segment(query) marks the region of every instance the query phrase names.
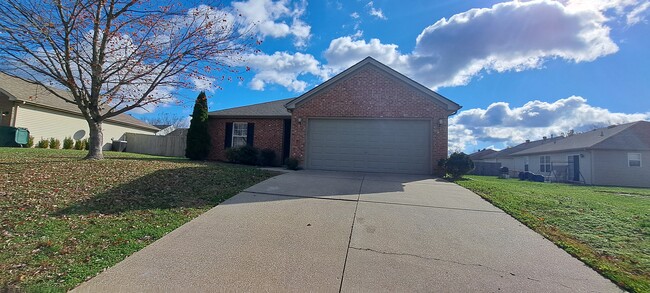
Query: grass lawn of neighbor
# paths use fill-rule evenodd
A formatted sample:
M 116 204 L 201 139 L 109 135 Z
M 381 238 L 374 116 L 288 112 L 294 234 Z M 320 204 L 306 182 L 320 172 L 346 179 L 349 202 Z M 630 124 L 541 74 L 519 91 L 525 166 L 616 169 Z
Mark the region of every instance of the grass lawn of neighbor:
M 650 292 L 650 189 L 595 186 L 583 186 L 554 183 L 539 183 L 483 176 L 466 176 L 467 180 L 458 180 L 458 184 L 475 192 L 537 232 L 543 235 L 620 286 L 632 292 Z
M 139 250 L 197 216 L 248 187 L 275 175 L 270 172 L 248 167 L 210 162 L 192 162 L 184 159 L 159 157 L 126 153 L 105 152 L 106 159 L 101 161 L 83 161 L 86 151 L 65 150 L 0 148 L 0 291 L 16 290 L 56 292 L 70 289 Z

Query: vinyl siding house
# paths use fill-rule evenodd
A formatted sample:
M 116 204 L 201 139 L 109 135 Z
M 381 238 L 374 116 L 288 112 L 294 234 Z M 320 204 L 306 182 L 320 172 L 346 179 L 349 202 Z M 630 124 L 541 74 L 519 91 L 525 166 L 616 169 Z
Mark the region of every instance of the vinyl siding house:
M 513 152 L 508 155 L 513 171 L 517 172 L 527 170 L 534 173 L 544 175 L 552 181 L 564 181 L 588 184 L 642 187 L 650 187 L 650 165 L 643 161 L 650 159 L 650 121 L 638 121 L 631 123 L 611 126 L 566 137 L 553 138 L 544 140 L 536 146 Z
M 288 157 L 294 157 L 300 159 L 302 167 L 309 169 L 422 174 L 438 173 L 437 160 L 447 157 L 448 117 L 460 109 L 459 105 L 414 81 L 372 58 L 369 57 L 298 97 L 213 112 L 209 112 L 209 129 L 212 140 L 211 160 L 226 160 L 225 153 L 228 148 L 249 145 L 262 149 L 267 148 L 275 150 L 279 162 Z
M 511 177 L 516 177 L 520 171 L 521 172 L 529 171 L 530 163 L 529 158 L 512 156 L 512 154 L 535 147 L 551 142 L 551 140 L 544 139 L 536 141 L 527 141 L 521 144 L 495 152 L 483 155 L 474 159 L 475 163 L 492 163 L 497 164 L 501 167 L 507 167 Z M 560 137 L 552 139 L 556 140 L 561 138 Z M 488 174 L 480 174 L 484 176 Z
M 75 139 L 89 138 L 89 129 L 87 123 L 76 105 L 68 103 L 48 92 L 44 87 L 32 84 L 23 80 L 0 73 L 0 110 L 1 116 L 0 125 L 27 128 L 36 141 L 53 137 L 62 140 L 66 137 L 71 137 Z M 126 132 L 135 133 L 154 134 L 160 130 L 155 127 L 126 114 L 122 114 L 108 119 L 103 123 L 104 143 L 104 149 L 111 149 L 111 139 L 116 140 L 124 139 Z M 70 94 L 62 90 L 56 90 L 65 96 Z

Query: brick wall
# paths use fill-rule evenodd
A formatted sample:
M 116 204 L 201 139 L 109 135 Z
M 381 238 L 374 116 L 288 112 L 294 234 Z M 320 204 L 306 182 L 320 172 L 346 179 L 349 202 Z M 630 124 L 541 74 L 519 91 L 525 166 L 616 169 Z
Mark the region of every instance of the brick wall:
M 388 74 L 371 66 L 367 66 L 321 91 L 304 103 L 297 106 L 292 112 L 291 156 L 299 157 L 304 162 L 306 132 L 309 117 L 351 117 L 374 118 L 423 118 L 431 120 L 432 142 L 432 165 L 434 169 L 434 174 L 440 174 L 437 165 L 438 160 L 447 156 L 448 140 L 447 118 L 450 113 L 445 107 L 436 103 L 428 96 L 418 90 Z M 440 126 L 438 122 L 441 117 L 445 122 Z
M 255 123 L 254 138 L 254 144 L 253 146 L 261 150 L 267 148 L 273 149 L 276 153 L 276 164 L 280 164 L 281 160 L 283 144 L 283 118 L 263 118 L 255 119 L 243 118 L 239 119 L 227 118 L 217 118 L 209 117 L 208 131 L 210 132 L 212 148 L 209 156 L 209 160 L 227 161 L 225 154 L 225 150 L 224 145 L 225 139 L 226 123 L 237 122 L 242 122 Z

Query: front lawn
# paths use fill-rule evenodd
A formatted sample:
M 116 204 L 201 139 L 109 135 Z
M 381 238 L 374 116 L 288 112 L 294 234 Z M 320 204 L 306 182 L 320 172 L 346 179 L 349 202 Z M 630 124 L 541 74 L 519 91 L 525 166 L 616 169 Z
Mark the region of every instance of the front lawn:
M 625 289 L 635 292 L 650 292 L 650 189 L 594 186 L 579 186 L 566 184 L 526 182 L 515 179 L 498 179 L 494 177 L 478 176 L 467 176 L 468 180 L 461 180 L 456 183 L 475 192 L 537 232 L 543 235 Z
M 247 167 L 217 163 L 191 162 L 184 159 L 158 157 L 136 154 L 107 152 L 104 161 L 82 161 L 85 151 L 65 150 L 0 148 L 0 292 L 20 288 L 30 291 L 65 291 L 113 265 L 202 213 L 250 186 L 275 175 L 269 172 Z

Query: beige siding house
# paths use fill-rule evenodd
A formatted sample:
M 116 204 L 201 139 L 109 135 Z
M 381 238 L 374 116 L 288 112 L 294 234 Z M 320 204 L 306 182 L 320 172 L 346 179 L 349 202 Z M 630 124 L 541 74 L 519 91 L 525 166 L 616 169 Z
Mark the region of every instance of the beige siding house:
M 0 125 L 4 126 L 23 127 L 28 129 L 36 141 L 53 137 L 62 140 L 66 137 L 71 137 L 75 139 L 89 138 L 89 129 L 87 123 L 76 105 L 68 103 L 50 93 L 44 88 L 10 76 L 0 73 L 0 110 L 1 116 Z M 131 133 L 154 134 L 160 130 L 155 127 L 126 114 L 122 114 L 108 119 L 103 123 L 104 143 L 104 149 L 110 149 L 111 140 L 120 140 L 125 139 L 125 133 Z M 62 90 L 60 93 L 67 94 Z
M 650 121 L 638 121 L 631 123 L 616 125 L 570 136 L 543 140 L 539 145 L 508 154 L 513 171 L 528 171 L 545 176 L 551 180 L 574 182 L 587 184 L 644 187 L 650 187 L 650 167 L 649 162 L 643 162 L 650 160 Z

